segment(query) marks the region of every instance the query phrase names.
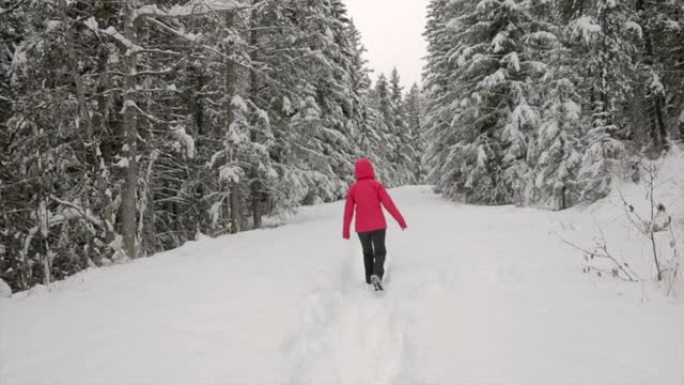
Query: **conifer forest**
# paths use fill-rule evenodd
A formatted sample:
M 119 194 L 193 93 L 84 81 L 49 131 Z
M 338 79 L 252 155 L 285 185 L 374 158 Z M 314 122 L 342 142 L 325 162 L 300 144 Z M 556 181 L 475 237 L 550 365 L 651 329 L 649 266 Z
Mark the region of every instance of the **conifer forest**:
M 421 84 L 403 87 L 399 73 L 372 73 L 366 60 L 362 38 L 341 0 L 0 0 L 0 277 L 16 291 L 59 280 L 90 267 L 141 257 L 178 247 L 202 234 L 213 237 L 266 226 L 264 219 L 289 213 L 301 206 L 342 199 L 353 178 L 353 163 L 358 157 L 369 156 L 386 186 L 429 184 L 448 199 L 487 205 L 509 204 L 559 210 L 607 196 L 614 172 L 626 174 L 643 160 L 661 157 L 684 138 L 684 4 L 679 0 L 431 0 L 425 34 L 429 48 Z

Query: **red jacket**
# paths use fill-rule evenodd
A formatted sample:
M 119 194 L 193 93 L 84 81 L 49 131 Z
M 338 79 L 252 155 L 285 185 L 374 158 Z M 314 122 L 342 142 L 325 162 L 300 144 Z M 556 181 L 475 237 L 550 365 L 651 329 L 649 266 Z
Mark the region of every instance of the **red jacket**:
M 380 205 L 384 205 L 385 209 L 391 214 L 404 230 L 407 226 L 404 219 L 384 187 L 380 182 L 376 181 L 374 171 L 371 163 L 368 159 L 362 158 L 357 161 L 355 165 L 355 174 L 357 182 L 350 187 L 347 197 L 345 207 L 343 229 L 343 238 L 348 239 L 350 235 L 350 225 L 356 207 L 356 222 L 355 224 L 356 232 L 366 232 L 383 229 L 387 227 L 386 221 Z

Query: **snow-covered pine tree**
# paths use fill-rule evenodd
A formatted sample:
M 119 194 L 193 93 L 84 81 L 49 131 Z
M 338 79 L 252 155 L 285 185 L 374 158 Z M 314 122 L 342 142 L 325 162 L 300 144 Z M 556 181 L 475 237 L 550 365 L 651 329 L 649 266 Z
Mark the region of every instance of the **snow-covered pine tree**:
M 365 134 L 370 129 L 367 124 L 369 120 L 369 107 L 368 102 L 369 94 L 372 83 L 370 77 L 370 71 L 367 60 L 365 58 L 366 49 L 362 42 L 362 37 L 360 32 L 351 19 L 347 30 L 352 48 L 352 55 L 349 72 L 353 98 L 353 114 L 355 121 L 355 133 L 360 139 L 356 141 L 360 146 L 360 150 L 363 152 L 370 149 L 366 142 L 368 139 Z
M 441 107 L 452 109 L 453 117 L 437 139 L 448 144 L 442 156 L 431 153 L 431 157 L 444 159 L 449 168 L 457 170 L 448 172 L 449 178 L 441 177 L 438 183 L 443 191 L 448 184 L 451 192 L 464 192 L 467 202 L 504 203 L 518 201 L 523 184 L 518 183 L 529 172 L 526 163 L 527 146 L 538 122 L 538 113 L 534 107 L 538 96 L 531 89 L 531 81 L 540 77 L 542 67 L 538 51 L 556 39 L 544 23 L 534 17 L 528 2 L 485 0 L 479 2 L 461 1 L 448 3 L 453 17 L 447 21 L 449 32 L 461 37 L 450 48 L 446 60 L 456 63 L 456 67 L 450 75 L 453 91 L 430 97 L 441 98 L 441 106 L 433 107 L 428 104 L 429 115 L 437 114 Z
M 421 162 L 426 169 L 426 181 L 436 186 L 435 190 L 451 198 L 455 198 L 463 188 L 453 181 L 461 180 L 461 164 L 450 162 L 449 149 L 456 141 L 457 130 L 450 130 L 451 119 L 459 107 L 449 102 L 457 98 L 454 94 L 454 85 L 449 79 L 455 67 L 453 61 L 449 60 L 449 51 L 454 43 L 455 39 L 447 24 L 458 13 L 464 11 L 464 3 L 453 3 L 446 0 L 432 0 L 428 7 L 428 18 L 424 35 L 428 43 L 427 49 L 428 53 L 423 75 L 423 80 L 425 92 L 425 109 L 423 138 L 426 145 L 426 150 Z
M 412 145 L 412 157 L 411 166 L 414 173 L 413 178 L 413 183 L 421 183 L 423 176 L 421 161 L 421 157 L 424 151 L 424 147 L 422 135 L 423 107 L 423 100 L 420 88 L 417 84 L 413 84 L 405 99 L 405 108 L 407 116 L 407 120 L 410 142 Z
M 186 53 L 173 68 L 173 74 L 160 85 L 168 90 L 168 95 L 176 104 L 174 111 L 178 124 L 171 127 L 167 132 L 173 136 L 164 136 L 165 146 L 162 157 L 157 161 L 157 168 L 153 174 L 155 199 L 154 212 L 159 222 L 167 224 L 179 224 L 157 238 L 167 247 L 173 247 L 170 243 L 184 242 L 184 237 L 179 237 L 181 227 L 187 236 L 194 237 L 196 233 L 214 235 L 239 228 L 232 220 L 239 210 L 231 210 L 231 200 L 230 187 L 219 179 L 223 159 L 219 160 L 227 130 L 230 100 L 237 85 L 237 68 L 249 62 L 243 41 L 238 34 L 237 14 L 232 12 L 225 14 L 210 14 L 200 17 L 182 19 L 176 29 L 184 36 L 193 37 L 195 43 L 186 46 Z M 175 44 L 186 44 L 182 39 Z M 188 152 L 190 143 L 194 152 Z
M 105 179 L 107 171 L 101 168 L 100 152 L 95 151 L 102 136 L 113 139 L 108 133 L 94 132 L 88 120 L 93 116 L 91 106 L 84 102 L 85 91 L 93 89 L 94 81 L 86 82 L 84 74 L 90 75 L 96 72 L 95 65 L 98 59 L 93 50 L 94 36 L 86 31 L 77 40 L 68 31 L 76 25 L 77 13 L 62 2 L 47 3 L 27 0 L 4 10 L 0 16 L 1 27 L 12 46 L 4 53 L 11 53 L 10 60 L 2 63 L 3 77 L 12 90 L 9 94 L 3 93 L 0 98 L 9 102 L 10 109 L 2 112 L 8 114 L 0 123 L 0 141 L 4 159 L 0 160 L 0 184 L 2 188 L 2 232 L 6 241 L 5 255 L 0 254 L 0 273 L 16 288 L 26 288 L 36 283 L 49 283 L 100 261 L 100 255 L 106 254 L 107 229 L 103 220 L 93 215 L 94 210 L 100 215 L 108 185 L 96 183 Z
M 418 149 L 415 142 L 412 141 L 411 130 L 408 119 L 408 115 L 405 104 L 403 87 L 401 85 L 401 80 L 398 72 L 395 67 L 390 76 L 390 96 L 392 111 L 392 128 L 394 135 L 398 141 L 393 160 L 400 172 L 399 179 L 394 182 L 400 185 L 407 184 L 415 184 L 416 166 L 415 160 Z
M 573 54 L 586 57 L 583 63 L 585 83 L 583 87 L 588 96 L 591 119 L 590 127 L 584 140 L 585 151 L 579 173 L 582 186 L 581 200 L 594 200 L 604 196 L 609 192 L 611 176 L 616 162 L 622 153 L 624 147 L 618 138 L 625 139 L 631 135 L 621 112 L 621 107 L 627 99 L 631 88 L 631 80 L 634 69 L 633 61 L 635 49 L 630 35 L 634 26 L 632 13 L 624 4 L 610 0 L 597 0 L 592 8 L 585 11 L 569 25 L 570 31 L 576 42 Z
M 27 30 L 32 26 L 27 22 L 29 16 L 25 8 L 7 7 L 8 3 L 0 2 L 0 6 L 3 10 L 0 14 L 0 187 L 0 233 L 0 270 L 0 277 L 11 284 L 16 288 L 26 287 L 28 279 L 24 273 L 26 268 L 19 258 L 13 257 L 11 252 L 21 249 L 20 228 L 25 226 L 25 217 L 17 213 L 30 210 L 27 197 L 23 194 L 29 190 L 19 189 L 26 174 L 20 169 L 20 163 L 11 149 L 13 141 L 13 127 L 8 125 L 9 119 L 14 115 L 18 98 L 22 90 L 17 87 L 16 83 L 12 84 L 12 64 L 18 44 L 27 34 Z M 8 186 L 17 186 L 12 189 Z
M 291 120 L 293 128 L 298 134 L 290 141 L 301 177 L 300 185 L 307 203 L 312 203 L 319 200 L 329 200 L 336 199 L 344 195 L 347 183 L 345 179 L 352 169 L 353 159 L 358 152 L 358 147 L 353 138 L 353 99 L 350 72 L 355 49 L 348 33 L 349 23 L 344 6 L 339 0 L 313 3 L 293 2 L 292 14 L 299 28 L 294 44 L 302 50 L 304 54 L 298 61 L 300 65 L 293 88 L 299 96 L 294 105 Z
M 594 200 L 607 194 L 615 163 L 627 147 L 636 150 L 650 142 L 658 155 L 668 136 L 684 127 L 682 115 L 681 71 L 674 70 L 684 54 L 674 41 L 681 38 L 681 23 L 668 15 L 681 15 L 681 7 L 668 2 L 654 4 L 638 2 L 632 4 L 613 0 L 530 2 L 484 0 L 434 1 L 430 3 L 427 27 L 428 59 L 424 74 L 426 104 L 424 121 L 427 150 L 424 158 L 429 180 L 438 191 L 449 197 L 488 203 L 514 202 L 521 204 L 538 204 L 552 208 L 562 208 L 584 199 Z M 579 183 L 572 182 L 575 174 Z
M 393 124 L 392 113 L 392 102 L 389 87 L 389 83 L 385 74 L 380 74 L 377 79 L 374 87 L 375 95 L 378 105 L 378 109 L 381 114 L 386 125 L 390 126 Z
M 632 120 L 641 127 L 634 127 L 634 131 L 640 134 L 637 139 L 648 139 L 652 144 L 651 155 L 657 156 L 668 147 L 668 140 L 672 138 L 684 140 L 684 72 L 678 69 L 684 60 L 684 50 L 681 43 L 684 39 L 684 7 L 679 2 L 665 1 L 649 2 L 638 0 L 635 3 L 636 20 L 638 24 L 639 50 L 637 65 L 638 79 L 632 106 L 637 112 Z
M 386 160 L 383 166 L 379 167 L 382 178 L 389 186 L 401 180 L 404 171 L 401 166 L 399 153 L 402 141 L 395 125 L 396 123 L 394 113 L 396 110 L 392 97 L 391 85 L 385 74 L 380 74 L 377 79 L 372 93 L 373 102 L 372 103 L 373 108 L 377 111 L 375 120 L 375 130 L 378 140 L 375 144 L 373 151 L 379 158 Z
M 527 160 L 530 170 L 527 180 L 522 203 L 554 210 L 564 209 L 577 203 L 580 192 L 580 185 L 577 178 L 581 159 L 584 152 L 583 141 L 588 121 L 582 110 L 582 100 L 578 86 L 583 83 L 578 71 L 582 71 L 582 59 L 575 56 L 569 46 L 571 32 L 567 26 L 573 12 L 568 6 L 576 6 L 563 0 L 552 3 L 540 3 L 532 10 L 539 18 L 543 18 L 551 27 L 555 37 L 548 48 L 540 52 L 544 62 L 539 64 L 544 70 L 544 76 L 536 82 L 539 95 L 540 123 L 535 136 L 528 149 Z
M 549 71 L 545 100 L 542 106 L 541 124 L 533 147 L 530 151 L 528 157 L 534 167 L 532 185 L 528 187 L 525 196 L 527 205 L 532 204 L 555 210 L 562 210 L 575 204 L 579 199 L 578 173 L 583 151 L 581 140 L 583 136 L 581 110 L 581 99 L 575 88 L 571 73 L 566 73 L 564 66 Z
M 350 38 L 354 47 L 354 55 L 350 75 L 352 82 L 354 100 L 355 140 L 359 147 L 359 155 L 370 158 L 376 166 L 376 170 L 383 181 L 393 183 L 388 170 L 392 169 L 391 154 L 386 151 L 386 124 L 378 109 L 376 94 L 372 88 L 372 82 L 370 78 L 370 71 L 363 55 L 366 51 L 361 40 L 361 35 L 352 22 L 350 28 Z
M 182 221 L 188 216 L 175 215 L 169 224 L 160 212 L 153 216 L 152 198 L 173 190 L 172 186 L 155 184 L 150 176 L 160 170 L 154 168 L 164 156 L 164 138 L 187 148 L 187 137 L 174 127 L 178 115 L 174 110 L 178 100 L 171 80 L 176 68 L 167 65 L 168 57 L 183 56 L 188 46 L 178 30 L 177 19 L 208 11 L 202 7 L 184 8 L 181 4 L 170 13 L 155 6 L 140 6 L 131 2 L 124 3 L 75 1 L 46 3 L 38 1 L 25 1 L 12 8 L 27 17 L 22 23 L 21 33 L 14 36 L 13 51 L 8 74 L 17 93 L 13 100 L 12 114 L 4 122 L 11 133 L 3 145 L 11 153 L 12 164 L 2 165 L 13 169 L 17 184 L 3 192 L 3 199 L 10 196 L 21 197 L 28 210 L 20 210 L 17 201 L 12 217 L 2 217 L 12 225 L 12 237 L 17 241 L 8 258 L 0 255 L 0 275 L 10 270 L 14 275 L 8 279 L 15 289 L 64 277 L 93 264 L 100 264 L 125 254 L 122 229 L 126 227 L 128 240 L 134 239 L 136 251 L 127 255 L 138 255 L 137 240 L 144 239 L 141 254 L 181 244 L 196 228 Z M 127 151 L 121 140 L 124 122 L 121 110 L 134 111 L 140 119 L 126 120 L 137 131 L 136 138 L 143 138 L 143 153 L 134 158 L 141 163 L 140 173 L 134 173 L 135 199 L 127 228 L 121 221 L 123 176 L 131 170 L 129 158 L 117 156 Z M 122 32 L 124 15 L 137 20 L 135 39 L 127 39 Z M 180 234 L 176 243 L 163 242 L 154 234 Z M 177 209 L 174 214 L 187 211 L 181 206 L 186 203 L 172 195 L 169 200 Z M 123 69 L 124 58 L 136 57 L 136 68 Z M 123 102 L 122 88 L 134 97 L 127 103 Z M 137 86 L 125 88 L 122 73 Z M 173 172 L 185 169 L 185 164 L 175 164 Z M 2 185 L 12 181 L 2 172 Z M 20 258 L 19 250 L 24 250 L 25 257 Z M 42 105 L 39 115 L 35 105 Z

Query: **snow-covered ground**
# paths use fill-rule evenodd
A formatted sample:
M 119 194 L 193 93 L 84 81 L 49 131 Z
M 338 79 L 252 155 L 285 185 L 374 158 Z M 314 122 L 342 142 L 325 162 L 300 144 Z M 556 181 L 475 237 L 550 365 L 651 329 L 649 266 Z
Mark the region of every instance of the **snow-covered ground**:
M 594 222 L 607 224 L 611 241 L 625 233 L 619 210 L 609 208 L 611 200 L 592 207 L 557 213 L 510 207 L 476 207 L 447 202 L 432 193 L 428 187 L 406 187 L 391 191 L 410 226 L 405 233 L 392 224 L 388 233 L 389 269 L 385 293 L 374 293 L 364 284 L 358 241 L 341 240 L 341 202 L 306 208 L 282 227 L 190 243 L 179 249 L 135 262 L 87 271 L 55 286 L 0 300 L 0 385 L 253 384 L 363 384 L 648 385 L 684 385 L 684 305 L 681 300 L 665 296 L 647 275 L 641 284 L 581 273 L 586 263 L 576 250 L 561 244 L 554 232 L 580 243 L 590 240 Z M 643 266 L 648 270 L 648 254 L 632 254 L 632 259 L 645 259 Z M 615 241 L 616 253 L 630 243 Z

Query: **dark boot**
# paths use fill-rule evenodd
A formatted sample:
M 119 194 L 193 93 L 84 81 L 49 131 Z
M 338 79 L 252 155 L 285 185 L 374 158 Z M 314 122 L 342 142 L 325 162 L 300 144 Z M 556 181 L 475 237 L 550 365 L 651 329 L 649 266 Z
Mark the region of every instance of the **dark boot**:
M 382 280 L 376 275 L 372 275 L 371 277 L 371 281 L 375 291 L 380 291 L 384 290 L 382 284 Z

